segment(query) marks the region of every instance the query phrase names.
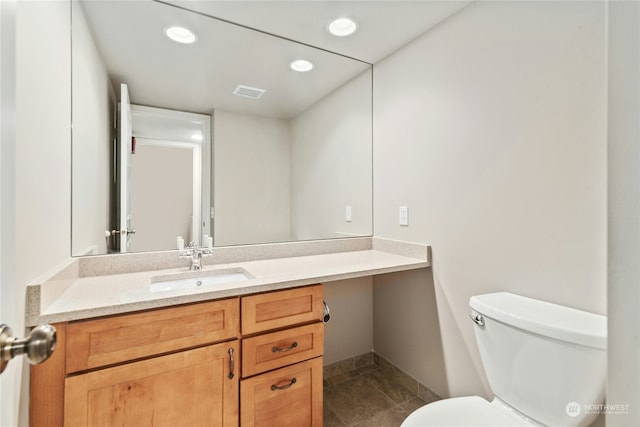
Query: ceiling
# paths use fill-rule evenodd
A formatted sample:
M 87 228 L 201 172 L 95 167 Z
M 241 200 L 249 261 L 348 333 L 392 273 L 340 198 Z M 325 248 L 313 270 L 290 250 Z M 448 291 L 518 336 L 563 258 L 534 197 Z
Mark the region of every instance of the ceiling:
M 391 0 L 328 1 L 300 0 L 295 1 L 251 0 L 220 1 L 214 0 L 165 0 L 167 2 L 240 24 L 374 64 L 422 34 L 429 29 L 469 4 L 472 0 L 415 0 L 411 1 Z M 325 30 L 330 19 L 343 16 L 354 18 L 359 24 L 359 30 L 350 37 L 334 37 Z
M 412 40 L 466 5 L 469 1 L 227 1 L 198 0 L 138 1 L 86 0 L 74 3 L 74 12 L 83 14 L 117 94 L 121 83 L 128 84 L 132 103 L 142 105 L 207 114 L 216 109 L 273 118 L 288 119 L 295 117 L 338 88 L 362 74 L 371 79 L 370 66 Z M 336 37 L 328 33 L 326 27 L 331 18 L 350 16 L 359 22 L 359 30 L 349 37 Z M 171 25 L 185 26 L 197 32 L 198 40 L 195 44 L 183 45 L 169 40 L 162 32 Z M 238 84 L 267 90 L 259 100 L 239 97 L 232 93 Z M 310 59 L 317 67 L 306 73 L 293 72 L 288 66 L 292 61 L 299 58 Z M 362 102 L 371 102 L 370 90 L 361 94 Z

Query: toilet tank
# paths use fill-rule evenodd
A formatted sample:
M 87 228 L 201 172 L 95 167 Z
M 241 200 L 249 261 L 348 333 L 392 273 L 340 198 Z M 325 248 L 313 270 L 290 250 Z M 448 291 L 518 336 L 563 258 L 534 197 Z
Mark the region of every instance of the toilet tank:
M 525 416 L 545 425 L 554 426 L 584 426 L 590 424 L 598 415 L 593 406 L 603 403 L 606 373 L 606 316 L 595 314 L 508 293 L 503 292 L 474 296 L 470 300 L 472 318 L 481 315 L 474 327 L 480 355 L 492 390 L 497 397 Z

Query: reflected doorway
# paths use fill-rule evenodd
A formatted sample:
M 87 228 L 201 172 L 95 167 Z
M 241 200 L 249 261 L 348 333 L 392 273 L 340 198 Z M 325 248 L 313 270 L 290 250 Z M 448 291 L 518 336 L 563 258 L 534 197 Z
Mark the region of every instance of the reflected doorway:
M 129 250 L 135 252 L 176 249 L 176 237 L 181 236 L 186 241 L 201 244 L 203 235 L 210 235 L 208 216 L 210 209 L 210 154 L 211 150 L 210 131 L 211 116 L 136 105 L 131 105 L 132 143 L 130 160 L 131 172 L 127 183 L 131 198 L 129 206 L 132 227 L 135 231 L 128 242 Z

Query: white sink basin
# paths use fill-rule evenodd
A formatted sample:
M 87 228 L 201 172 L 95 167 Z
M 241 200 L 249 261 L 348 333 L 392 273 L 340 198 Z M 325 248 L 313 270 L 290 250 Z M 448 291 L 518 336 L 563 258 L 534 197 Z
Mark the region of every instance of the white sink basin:
M 207 270 L 152 277 L 150 288 L 151 292 L 204 288 L 218 285 L 235 283 L 244 281 L 255 278 L 243 268 L 236 268 L 232 269 Z

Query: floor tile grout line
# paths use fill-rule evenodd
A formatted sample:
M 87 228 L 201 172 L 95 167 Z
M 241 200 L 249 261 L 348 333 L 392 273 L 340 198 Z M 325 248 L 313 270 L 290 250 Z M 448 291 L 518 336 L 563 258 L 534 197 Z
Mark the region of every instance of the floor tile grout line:
M 331 411 L 335 414 L 333 415 L 338 418 L 344 426 L 349 427 L 352 425 L 348 424 L 347 423 L 337 412 L 333 411 Z
M 356 424 L 350 424 L 345 421 L 339 414 L 338 412 L 332 409 L 330 405 L 328 405 L 328 407 L 336 418 L 346 427 L 351 427 Z M 327 387 L 327 389 L 337 387 L 341 384 L 342 384 L 347 381 L 345 381 L 341 382 L 341 383 Z
M 362 420 L 357 421 L 352 423 L 347 423 L 337 412 L 332 410 L 332 411 L 337 418 L 341 421 L 341 423 L 347 427 L 352 427 L 356 425 L 362 421 Z M 332 387 L 336 387 L 349 381 L 355 378 L 363 376 L 363 373 L 358 372 L 358 368 L 354 368 L 351 372 L 354 372 L 356 375 L 352 378 L 350 378 L 332 386 Z M 380 391 L 386 396 L 386 394 L 380 390 L 378 389 Z
M 364 378 L 364 380 L 368 383 L 374 388 L 381 392 L 383 396 L 384 396 L 389 400 L 395 405 L 396 403 L 394 399 L 386 393 L 385 392 L 385 391 L 372 381 L 367 378 Z
M 366 375 L 379 370 L 382 371 L 380 365 L 373 363 L 375 368 L 367 370 L 363 372 L 362 370 L 370 366 L 368 365 L 351 370 L 356 374 L 352 377 L 337 384 L 332 384 L 327 387 L 327 389 L 340 386 L 342 384 L 352 380 L 358 377 L 365 377 L 363 379 L 371 386 L 372 386 L 393 403 L 391 407 L 380 411 L 373 415 L 374 417 L 380 414 L 390 412 L 396 409 L 402 410 L 403 405 L 415 398 L 419 398 L 420 396 L 412 391 L 403 386 L 404 389 L 409 393 L 409 397 L 401 402 L 398 403 L 373 381 L 366 377 Z M 346 427 L 353 427 L 363 422 L 365 420 L 359 420 L 349 424 L 335 411 L 329 406 L 327 407 L 332 411 L 334 416 Z M 381 373 L 384 377 L 384 372 Z
M 404 389 L 409 393 L 410 397 L 400 402 L 396 403 L 393 397 L 388 394 L 380 387 L 375 383 L 369 379 L 365 378 L 365 380 L 378 390 L 391 401 L 395 404 L 393 407 L 401 405 L 406 403 L 414 398 L 418 397 L 420 396 L 409 389 L 403 386 L 402 384 L 396 383 L 392 380 L 390 382 L 397 386 L 398 386 Z M 361 374 L 362 375 L 373 372 L 374 371 L 370 371 L 365 373 Z M 380 369 L 384 377 L 385 373 Z

